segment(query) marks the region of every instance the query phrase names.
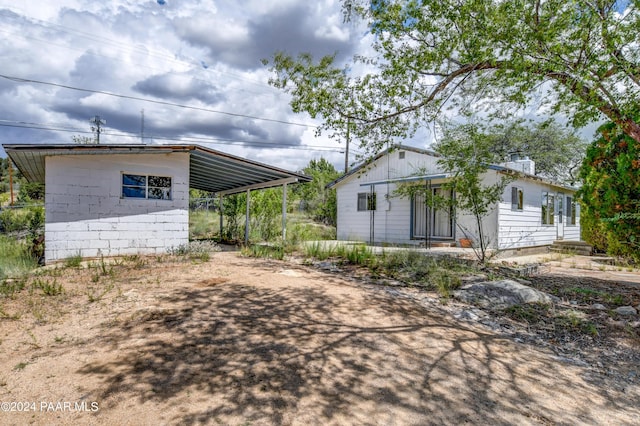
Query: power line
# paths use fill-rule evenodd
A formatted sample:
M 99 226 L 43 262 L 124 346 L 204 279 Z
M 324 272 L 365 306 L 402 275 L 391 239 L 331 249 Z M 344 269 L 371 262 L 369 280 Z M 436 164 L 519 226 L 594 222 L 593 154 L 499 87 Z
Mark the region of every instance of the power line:
M 198 137 L 194 136 L 188 137 L 175 137 L 145 134 L 145 139 L 180 142 L 187 142 L 208 143 L 220 145 L 240 145 L 257 148 L 268 148 L 291 149 L 315 151 L 325 151 L 342 152 L 343 148 L 315 145 L 295 145 L 266 141 L 258 141 L 205 137 Z M 90 134 L 94 132 L 75 128 L 66 127 L 57 128 L 41 123 L 17 122 L 13 122 L 6 120 L 0 120 L 0 127 L 6 127 L 23 128 L 37 130 L 44 130 L 56 132 L 60 132 Z M 140 138 L 139 136 L 131 133 L 120 133 L 103 130 L 100 134 L 113 137 L 126 137 L 134 139 Z
M 100 94 L 120 98 L 145 102 L 168 106 L 226 115 L 230 116 L 289 125 L 311 128 L 315 128 L 319 126 L 307 124 L 287 121 L 254 116 L 244 114 L 215 110 L 206 108 L 174 103 L 132 96 L 97 90 L 86 89 L 62 84 L 22 78 L 0 74 L 1 77 L 14 82 L 40 84 L 89 93 Z

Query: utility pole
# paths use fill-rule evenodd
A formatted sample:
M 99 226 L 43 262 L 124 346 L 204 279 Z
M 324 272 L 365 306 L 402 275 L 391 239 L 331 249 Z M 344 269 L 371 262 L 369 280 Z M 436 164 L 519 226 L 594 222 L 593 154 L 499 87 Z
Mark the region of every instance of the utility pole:
M 345 156 L 345 162 L 344 171 L 345 175 L 348 171 L 349 161 L 349 153 L 350 133 L 350 126 L 351 122 L 350 119 L 347 119 L 346 143 Z
M 97 115 L 88 121 L 92 124 L 91 129 L 96 135 L 96 144 L 100 144 L 100 134 L 102 131 L 102 126 L 106 124 L 106 120 L 103 120 Z
M 145 122 L 144 109 L 141 109 L 141 129 L 140 133 L 141 143 L 144 144 L 144 128 Z
M 13 175 L 12 162 L 10 158 L 8 158 L 8 170 L 9 176 L 10 196 L 10 205 L 13 206 L 14 204 L 14 200 L 13 179 Z

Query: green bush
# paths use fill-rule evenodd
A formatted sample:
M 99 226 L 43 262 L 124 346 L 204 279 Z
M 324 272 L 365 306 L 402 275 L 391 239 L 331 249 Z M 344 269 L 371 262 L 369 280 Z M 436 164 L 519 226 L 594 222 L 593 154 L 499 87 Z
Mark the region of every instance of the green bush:
M 19 277 L 29 272 L 37 267 L 37 259 L 31 256 L 29 246 L 23 241 L 18 240 L 5 235 L 0 235 L 0 280 L 10 277 Z

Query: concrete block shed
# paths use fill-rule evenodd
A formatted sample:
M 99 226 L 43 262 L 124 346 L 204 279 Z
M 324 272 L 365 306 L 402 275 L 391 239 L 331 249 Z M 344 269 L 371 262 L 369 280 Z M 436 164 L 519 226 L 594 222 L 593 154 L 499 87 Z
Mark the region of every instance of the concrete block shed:
M 213 192 L 221 196 L 235 193 L 311 180 L 306 176 L 196 145 L 50 145 L 40 144 L 18 145 L 4 144 L 3 147 L 14 164 L 30 182 L 45 183 L 45 262 L 57 261 L 79 254 L 83 257 L 114 256 L 136 254 L 162 254 L 169 248 L 188 243 L 189 229 L 189 188 Z

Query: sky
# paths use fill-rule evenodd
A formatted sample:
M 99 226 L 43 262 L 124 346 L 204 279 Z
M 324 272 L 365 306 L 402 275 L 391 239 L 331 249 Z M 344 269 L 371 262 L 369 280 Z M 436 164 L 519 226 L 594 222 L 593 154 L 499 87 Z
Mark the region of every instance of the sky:
M 194 143 L 291 170 L 301 170 L 311 159 L 328 158 L 340 171 L 344 166 L 344 143 L 314 134 L 319 122 L 304 114 L 293 114 L 288 95 L 268 85 L 269 69 L 260 62 L 280 50 L 293 55 L 308 51 L 316 57 L 336 53 L 339 61 L 346 62 L 371 46 L 370 35 L 357 23 L 344 23 L 339 0 L 110 0 L 0 1 L 0 143 L 73 143 L 73 136 L 92 137 L 90 120 L 98 115 L 103 122 L 100 143 Z M 351 150 L 350 163 L 356 160 L 357 150 Z M 429 141 L 418 141 L 417 146 L 426 146 Z

